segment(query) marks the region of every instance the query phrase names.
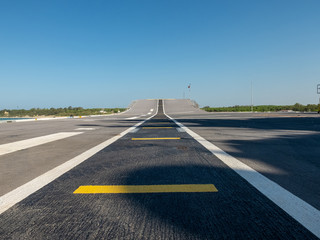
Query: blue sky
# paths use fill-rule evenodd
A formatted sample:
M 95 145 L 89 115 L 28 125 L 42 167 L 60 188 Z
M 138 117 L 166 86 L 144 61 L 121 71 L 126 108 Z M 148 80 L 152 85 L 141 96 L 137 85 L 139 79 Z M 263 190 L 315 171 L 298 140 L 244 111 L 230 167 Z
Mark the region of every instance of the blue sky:
M 222 0 L 199 1 L 175 0 L 85 1 L 81 0 L 67 1 L 22 1 L 0 0 L 0 109 L 59 107 L 77 106 L 88 107 L 126 107 L 134 99 L 165 98 L 182 98 L 183 94 L 195 100 L 202 106 L 218 106 L 251 105 L 251 82 L 253 82 L 254 105 L 271 104 L 318 103 L 319 97 L 316 92 L 316 85 L 320 83 L 320 0 L 302 0 L 234 1 Z M 186 87 L 191 83 L 190 93 Z

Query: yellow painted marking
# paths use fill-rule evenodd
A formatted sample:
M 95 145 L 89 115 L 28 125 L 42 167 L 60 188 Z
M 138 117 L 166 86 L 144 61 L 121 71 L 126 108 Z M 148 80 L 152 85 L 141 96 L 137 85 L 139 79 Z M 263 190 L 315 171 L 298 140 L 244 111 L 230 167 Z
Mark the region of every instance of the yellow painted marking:
M 160 129 L 165 128 L 166 129 L 173 128 L 171 127 L 143 127 L 143 129 Z
M 163 193 L 186 192 L 219 192 L 213 184 L 181 184 L 179 185 L 95 185 L 81 186 L 72 193 L 77 194 L 99 194 L 104 193 L 108 194 L 123 193 Z
M 166 137 L 162 138 L 132 138 L 132 140 L 178 140 L 182 138 L 179 137 Z

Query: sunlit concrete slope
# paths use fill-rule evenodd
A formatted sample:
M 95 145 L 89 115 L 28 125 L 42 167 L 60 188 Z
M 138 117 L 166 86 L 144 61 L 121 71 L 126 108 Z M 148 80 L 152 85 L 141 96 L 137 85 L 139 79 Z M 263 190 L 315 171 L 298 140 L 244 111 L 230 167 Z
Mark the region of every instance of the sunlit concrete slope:
M 198 108 L 198 107 L 195 102 L 192 101 L 188 99 L 165 99 L 164 101 L 165 109 L 166 113 L 170 115 L 171 114 L 190 114 L 195 113 L 202 114 L 206 113 L 206 112 Z
M 154 99 L 149 99 L 151 100 L 146 99 L 148 100 L 137 100 L 133 101 L 129 107 L 129 110 L 124 114 L 132 115 L 147 114 L 150 112 L 155 112 L 157 108 L 157 104 L 158 100 Z

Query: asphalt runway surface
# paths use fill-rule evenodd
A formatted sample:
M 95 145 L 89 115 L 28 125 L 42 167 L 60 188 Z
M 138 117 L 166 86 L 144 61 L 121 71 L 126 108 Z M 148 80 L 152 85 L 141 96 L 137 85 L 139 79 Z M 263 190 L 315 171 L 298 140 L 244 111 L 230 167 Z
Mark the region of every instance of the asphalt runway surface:
M 32 138 L 49 135 L 62 132 L 78 132 L 82 134 L 60 140 L 26 149 L 5 155 L 0 155 L 0 196 L 9 192 L 40 175 L 57 166 L 110 138 L 117 135 L 129 127 L 150 116 L 156 112 L 157 104 L 157 100 L 146 100 L 133 103 L 133 108 L 127 112 L 117 115 L 97 117 L 61 119 L 44 121 L 22 122 L 4 123 L 0 124 L 0 145 Z
M 167 113 L 175 119 L 230 154 L 256 170 L 310 204 L 314 207 L 320 210 L 320 115 L 316 113 L 208 113 L 195 108 L 181 100 L 172 101 L 165 100 Z
M 59 132 L 84 132 L 80 134 L 12 153 L 0 155 L 1 195 L 6 195 L 21 185 L 95 146 L 105 140 L 118 135 L 122 132 L 154 114 L 158 106 L 157 115 L 146 121 L 56 179 L 0 214 L 0 239 L 7 239 L 319 239 L 315 235 L 204 147 L 197 141 L 163 113 L 163 104 L 167 114 L 238 159 L 308 203 L 318 211 L 319 207 L 319 161 L 316 156 L 319 151 L 319 134 L 320 118 L 316 115 L 295 115 L 285 114 L 274 116 L 258 114 L 208 114 L 194 107 L 187 100 L 137 101 L 130 111 L 120 115 L 90 119 L 72 119 L 0 125 L 3 144 Z M 198 187 L 207 184 L 213 185 L 218 191 L 190 192 L 168 192 L 128 193 L 128 186 L 162 186 L 165 190 L 172 186 L 191 185 Z M 81 186 L 122 186 L 123 193 L 95 193 L 77 194 L 73 193 Z

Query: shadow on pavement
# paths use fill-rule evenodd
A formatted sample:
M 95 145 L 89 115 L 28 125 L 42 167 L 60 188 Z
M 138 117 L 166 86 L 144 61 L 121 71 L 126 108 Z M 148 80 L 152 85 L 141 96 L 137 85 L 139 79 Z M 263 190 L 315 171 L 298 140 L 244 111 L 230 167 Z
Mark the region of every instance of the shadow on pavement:
M 131 202 L 132 207 L 140 209 L 141 224 L 147 226 L 154 226 L 154 231 L 159 231 L 160 228 L 165 228 L 164 234 L 165 238 L 176 239 L 283 239 L 315 238 L 315 237 L 250 185 L 229 168 L 222 168 L 210 167 L 203 165 L 194 165 L 176 166 L 157 166 L 135 170 L 127 174 L 126 181 L 126 185 L 161 184 L 214 184 L 219 192 L 205 193 L 168 193 L 134 194 L 124 194 L 120 196 Z M 148 221 L 144 222 L 147 217 Z M 149 229 L 145 231 L 153 231 Z
M 253 129 L 274 130 L 297 130 L 316 131 L 320 131 L 320 117 L 306 117 L 302 118 L 296 117 L 283 117 L 281 118 L 266 118 L 232 119 L 227 118 L 223 119 L 176 119 L 181 123 L 187 126 L 202 127 L 213 127 L 236 128 L 249 128 Z

